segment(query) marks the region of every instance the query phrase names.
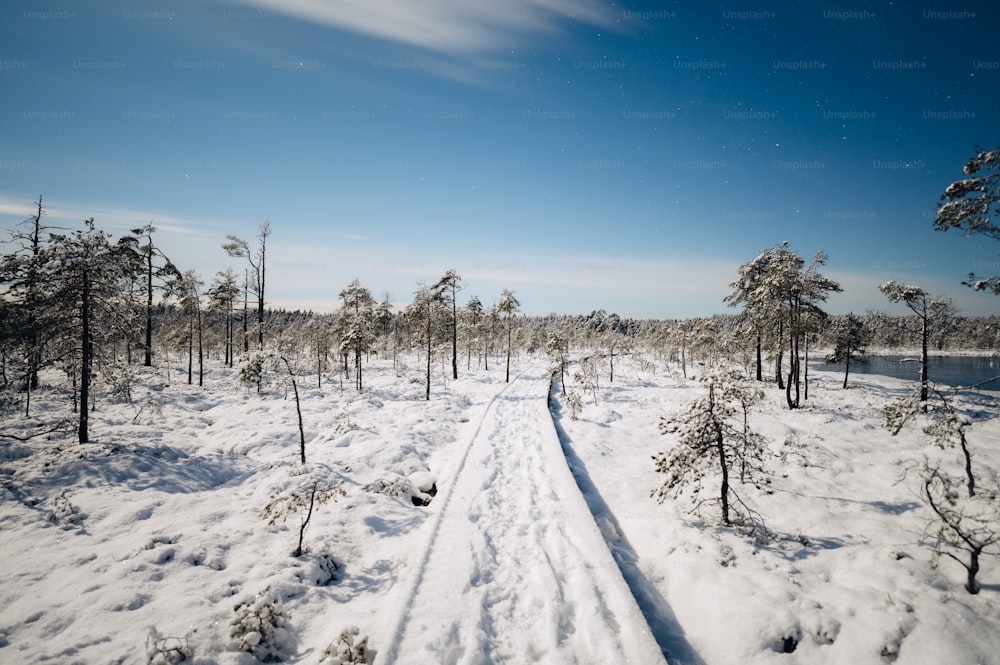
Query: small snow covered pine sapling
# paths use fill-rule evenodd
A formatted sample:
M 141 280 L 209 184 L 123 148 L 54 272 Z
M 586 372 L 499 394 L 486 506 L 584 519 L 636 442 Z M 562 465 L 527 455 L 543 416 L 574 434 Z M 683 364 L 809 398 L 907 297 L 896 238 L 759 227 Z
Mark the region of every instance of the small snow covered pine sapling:
M 579 386 L 581 391 L 585 393 L 590 392 L 596 406 L 598 402 L 597 397 L 597 392 L 599 388 L 597 372 L 595 362 L 591 357 L 580 359 L 580 370 L 574 374 L 573 378 L 575 383 Z
M 920 496 L 934 516 L 924 533 L 934 535 L 932 564 L 936 565 L 938 559 L 943 555 L 953 559 L 964 567 L 967 573 L 965 588 L 971 595 L 979 592 L 979 586 L 976 578 L 980 570 L 980 557 L 985 554 L 1000 555 L 1000 488 L 986 493 L 977 492 L 967 434 L 972 422 L 970 418 L 957 412 L 944 393 L 936 388 L 928 387 L 940 400 L 940 406 L 934 404 L 929 416 L 929 423 L 923 427 L 923 432 L 933 438 L 935 444 L 943 449 L 958 447 L 962 453 L 967 496 L 961 496 L 958 487 L 963 480 L 940 469 L 940 461 L 933 464 L 925 458 L 921 474 Z M 886 408 L 886 426 L 895 436 L 908 421 L 921 414 L 928 405 L 915 395 L 889 403 Z M 961 552 L 967 555 L 967 561 L 960 559 Z
M 243 601 L 234 607 L 235 617 L 230 625 L 230 637 L 237 648 L 251 654 L 260 662 L 282 662 L 285 657 L 285 648 L 290 640 L 287 629 L 289 618 L 278 595 L 268 588 L 253 598 Z
M 173 637 L 163 636 L 154 626 L 150 626 L 146 642 L 147 665 L 173 665 L 191 658 L 193 653 L 189 640 L 190 635 L 183 637 Z M 190 632 L 195 633 L 196 629 Z
M 962 481 L 925 461 L 921 481 L 921 496 L 934 515 L 925 533 L 934 537 L 933 554 L 933 565 L 943 555 L 953 559 L 967 570 L 965 589 L 971 594 L 978 594 L 980 587 L 976 578 L 980 570 L 980 558 L 985 554 L 1000 555 L 1000 504 L 997 491 L 984 495 L 962 497 L 956 488 Z M 968 557 L 965 561 L 959 556 L 963 553 Z
M 550 374 L 554 377 L 557 373 L 560 378 L 562 396 L 566 396 L 565 375 L 565 369 L 568 362 L 568 344 L 566 339 L 562 336 L 557 334 L 553 334 L 546 343 L 546 352 L 550 362 Z
M 342 665 L 367 663 L 370 653 L 368 649 L 368 635 L 360 636 L 360 629 L 354 625 L 344 629 L 336 642 L 330 644 L 324 653 L 324 658 L 320 661 L 320 665 Z
M 935 405 L 930 414 L 930 422 L 923 427 L 923 432 L 932 437 L 936 445 L 943 449 L 958 447 L 962 453 L 969 497 L 975 495 L 975 481 L 966 429 L 973 423 L 969 417 L 956 411 L 943 391 L 930 385 L 927 389 L 940 399 L 940 406 Z M 923 399 L 915 395 L 894 400 L 885 407 L 885 426 L 894 437 L 911 420 L 923 412 L 927 405 Z
M 289 515 L 305 510 L 307 514 L 301 519 L 297 545 L 292 553 L 292 557 L 300 557 L 303 552 L 304 531 L 310 522 L 315 506 L 324 504 L 337 497 L 347 495 L 340 483 L 331 485 L 323 484 L 318 480 L 313 479 L 285 494 L 275 493 L 262 511 L 261 518 L 268 520 L 269 525 L 274 526 L 278 521 L 285 522 Z
M 767 474 L 762 464 L 768 439 L 750 430 L 745 416 L 756 399 L 756 390 L 745 389 L 736 373 L 715 369 L 698 378 L 708 389 L 707 393 L 692 401 L 678 413 L 661 420 L 660 429 L 663 435 L 676 434 L 679 442 L 671 451 L 653 455 L 656 471 L 667 475 L 667 481 L 651 494 L 661 503 L 669 496 L 676 496 L 689 486 L 693 489 L 692 500 L 698 502 L 706 475 L 717 475 L 721 478 L 718 499 L 721 506 L 723 523 L 728 526 L 732 524 L 729 499 L 733 498 L 750 511 L 731 487 L 729 474 L 735 464 L 740 463 L 741 478 L 750 481 Z

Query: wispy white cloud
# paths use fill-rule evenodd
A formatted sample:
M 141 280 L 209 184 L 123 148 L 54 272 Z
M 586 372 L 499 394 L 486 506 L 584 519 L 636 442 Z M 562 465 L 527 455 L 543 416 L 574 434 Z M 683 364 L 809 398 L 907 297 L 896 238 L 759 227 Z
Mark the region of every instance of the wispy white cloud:
M 79 202 L 43 199 L 44 223 L 56 226 L 69 226 L 75 228 L 84 220 L 93 217 L 101 228 L 128 230 L 151 222 L 160 231 L 184 235 L 204 235 L 209 224 L 203 220 L 179 217 L 157 211 L 95 205 Z M 9 227 L 21 220 L 27 219 L 35 213 L 36 202 L 26 201 L 8 194 L 0 193 L 0 218 L 5 217 L 9 220 L 3 225 Z
M 243 5 L 389 41 L 421 48 L 431 52 L 459 55 L 489 52 L 507 43 L 512 34 L 549 33 L 557 30 L 560 22 L 576 21 L 610 29 L 615 26 L 615 14 L 611 5 L 593 0 L 505 0 L 487 3 L 452 0 L 328 0 L 222 0 L 231 4 Z

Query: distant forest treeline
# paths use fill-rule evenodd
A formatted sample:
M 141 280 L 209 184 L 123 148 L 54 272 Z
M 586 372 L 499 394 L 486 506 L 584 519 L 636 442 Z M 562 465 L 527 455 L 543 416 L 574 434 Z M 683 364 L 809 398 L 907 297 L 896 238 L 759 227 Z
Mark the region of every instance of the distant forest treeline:
M 948 302 L 931 299 L 918 287 L 890 282 L 880 287 L 892 303 L 903 299 L 915 315 L 894 316 L 878 312 L 847 316 L 827 315 L 819 306 L 841 286 L 819 273 L 826 256 L 819 251 L 809 264 L 781 243 L 740 267 L 728 304 L 743 306 L 739 313 L 670 320 L 629 318 L 597 309 L 585 315 L 525 316 L 515 293 L 506 290 L 483 301 L 467 292 L 458 272 L 450 269 L 434 284 L 419 283 L 412 302 L 398 305 L 387 296 L 380 302 L 356 279 L 337 293 L 339 308 L 330 314 L 275 309 L 267 307 L 267 251 L 271 225 L 262 223 L 254 243 L 230 235 L 220 249 L 247 262 L 241 274 L 230 269 L 218 272 L 208 285 L 195 271 L 181 271 L 158 248 L 151 223 L 115 239 L 89 219 L 76 231 L 46 226 L 41 197 L 34 214 L 13 231 L 8 250 L 0 258 L 0 408 L 30 414 L 32 392 L 40 387 L 42 374 L 70 394 L 74 412 L 79 414 L 79 440 L 88 441 L 88 412 L 98 397 L 131 401 L 130 389 L 141 368 L 186 366 L 188 383 L 203 385 L 207 361 L 258 366 L 261 354 L 281 359 L 290 374 L 309 375 L 316 386 L 337 375 L 363 389 L 363 369 L 374 356 L 422 369 L 429 400 L 433 370 L 459 378 L 459 367 L 500 365 L 502 355 L 509 381 L 511 357 L 523 351 L 556 355 L 563 366 L 572 352 L 603 359 L 612 381 L 616 355 L 633 354 L 649 369 L 675 362 L 686 377 L 689 362 L 736 363 L 763 382 L 767 363 L 778 386 L 787 387 L 788 408 L 798 407 L 801 361 L 822 348 L 846 357 L 866 349 L 996 350 L 1000 347 L 1000 317 L 959 317 Z

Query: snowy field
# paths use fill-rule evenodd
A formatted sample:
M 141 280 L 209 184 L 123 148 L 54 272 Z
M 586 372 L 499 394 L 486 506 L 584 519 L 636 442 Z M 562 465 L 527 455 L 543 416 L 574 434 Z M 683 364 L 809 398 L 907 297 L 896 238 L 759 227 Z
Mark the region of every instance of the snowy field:
M 965 570 L 949 558 L 930 566 L 931 544 L 923 532 L 931 514 L 920 499 L 916 464 L 927 454 L 960 469 L 956 452 L 936 449 L 916 421 L 894 437 L 882 427 L 884 405 L 912 387 L 894 379 L 855 376 L 845 391 L 838 373 L 814 372 L 805 408 L 787 411 L 783 393 L 772 387 L 751 423 L 769 438 L 771 484 L 735 487 L 766 522 L 767 537 L 721 527 L 715 505 L 694 512 L 687 497 L 658 504 L 650 495 L 663 481 L 650 458 L 675 444 L 657 425 L 705 390 L 672 366 L 620 358 L 611 384 L 603 367 L 596 396 L 586 392 L 576 420 L 556 392 L 549 419 L 546 359 L 524 355 L 505 384 L 502 369 L 465 371 L 456 382 L 437 369 L 430 402 L 423 400 L 422 372 L 379 361 L 366 368 L 364 392 L 336 379 L 317 388 L 314 376 L 299 376 L 308 463 L 301 465 L 295 401 L 277 373 L 261 395 L 239 383 L 238 372 L 213 366 L 202 390 L 161 369 L 140 376 L 130 404 L 99 401 L 92 419 L 93 442 L 82 447 L 63 435 L 0 443 L 2 566 L 0 590 L 0 663 L 160 663 L 183 662 L 245 664 L 266 660 L 332 665 L 362 651 L 374 663 L 809 663 L 1000 664 L 1000 572 L 996 558 L 984 557 L 978 596 L 964 591 Z M 954 404 L 973 419 L 968 435 L 982 491 L 1000 483 L 1000 405 L 994 392 L 958 396 Z M 264 508 L 317 482 L 345 492 L 313 510 L 300 557 L 293 557 L 305 506 L 269 525 Z M 34 395 L 33 413 L 47 421 L 66 410 L 70 394 L 51 390 Z M 8 434 L 24 434 L 34 422 L 7 416 Z

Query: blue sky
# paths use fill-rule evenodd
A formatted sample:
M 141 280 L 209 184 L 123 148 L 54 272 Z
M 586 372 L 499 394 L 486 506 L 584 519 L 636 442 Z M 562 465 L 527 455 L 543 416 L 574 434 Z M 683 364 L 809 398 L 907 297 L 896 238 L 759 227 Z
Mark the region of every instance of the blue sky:
M 968 272 L 1000 272 L 1000 242 L 932 231 L 937 199 L 975 149 L 1000 145 L 1000 54 L 994 44 L 1000 8 L 911 3 L 615 4 L 590 0 L 511 0 L 475 8 L 465 0 L 228 0 L 127 3 L 90 2 L 7 2 L 0 11 L 0 226 L 8 229 L 31 214 L 32 201 L 44 194 L 50 224 L 75 225 L 93 215 L 100 227 L 116 233 L 151 221 L 160 228 L 156 239 L 180 268 L 196 270 L 207 282 L 225 266 L 241 267 L 220 249 L 227 233 L 253 239 L 261 222 L 271 222 L 268 299 L 272 305 L 329 310 L 352 278 L 403 305 L 422 281 L 433 282 L 451 267 L 464 277 L 463 299 L 475 294 L 489 305 L 504 287 L 516 291 L 526 313 L 583 313 L 600 308 L 632 316 L 685 316 L 730 311 L 722 301 L 739 265 L 782 240 L 806 258 L 819 249 L 830 254 L 826 272 L 846 289 L 829 301 L 829 311 L 902 310 L 884 300 L 876 285 L 893 278 L 951 296 L 965 313 L 997 313 L 1000 300 L 959 285 Z

